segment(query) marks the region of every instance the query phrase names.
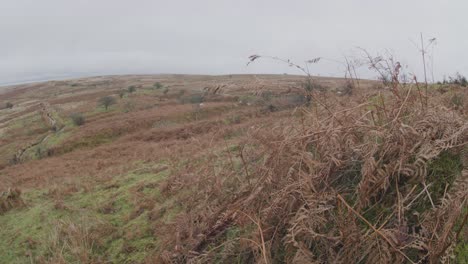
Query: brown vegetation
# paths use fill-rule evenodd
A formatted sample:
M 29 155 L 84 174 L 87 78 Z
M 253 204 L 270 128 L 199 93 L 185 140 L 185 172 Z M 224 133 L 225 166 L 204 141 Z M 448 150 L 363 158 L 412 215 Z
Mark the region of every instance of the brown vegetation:
M 20 207 L 24 205 L 24 203 L 21 197 L 21 192 L 19 189 L 13 188 L 9 188 L 9 189 L 5 191 L 0 193 L 0 215 L 14 208 L 16 208 Z
M 252 139 L 244 142 L 242 146 L 255 146 L 255 151 L 238 152 L 244 168 L 236 172 L 229 162 L 216 174 L 212 174 L 209 166 L 217 166 L 215 161 L 205 169 L 197 169 L 190 165 L 185 171 L 197 173 L 178 174 L 168 181 L 167 193 L 178 192 L 184 186 L 197 186 L 194 197 L 181 201 L 188 209 L 177 218 L 169 232 L 179 235 L 168 239 L 164 260 L 171 262 L 199 261 L 209 263 L 222 256 L 229 258 L 237 255 L 244 262 L 274 263 L 278 262 L 299 263 L 414 263 L 425 261 L 436 263 L 449 256 L 465 223 L 468 180 L 466 168 L 462 170 L 460 162 L 468 137 L 468 124 L 462 116 L 442 106 L 424 106 L 415 91 L 404 90 L 404 100 L 390 97 L 381 101 L 364 103 L 351 108 L 328 104 L 327 109 L 318 106 L 302 110 L 301 118 L 280 122 L 275 126 L 250 132 Z M 226 239 L 226 232 L 233 229 L 253 230 L 234 240 Z M 436 174 L 437 167 L 452 161 L 456 168 L 443 174 Z M 227 192 L 232 184 L 237 186 L 235 191 Z
M 70 258 L 83 263 L 101 263 L 109 259 L 105 250 L 109 240 L 147 236 L 157 239 L 159 243 L 139 249 L 126 242 L 117 250 L 124 255 L 143 249 L 147 263 L 429 263 L 448 262 L 459 244 L 466 242 L 467 188 L 466 146 L 468 131 L 465 108 L 467 91 L 451 85 L 444 94 L 435 88 L 429 91 L 427 101 L 414 85 L 403 86 L 397 83 L 390 89 L 375 89 L 376 82 L 362 81 L 356 87 L 348 80 L 316 79 L 324 88 L 298 93 L 305 78 L 292 76 L 176 77 L 124 77 L 120 82 L 116 78 L 83 81 L 82 85 L 71 88 L 67 82 L 56 84 L 57 92 L 68 96 L 50 101 L 56 115 L 66 118 L 73 112 L 83 113 L 87 121 L 81 126 L 65 127 L 66 137 L 47 147 L 45 157 L 8 165 L 0 171 L 0 190 L 15 186 L 25 191 L 45 190 L 43 196 L 53 200 L 53 211 L 65 212 L 88 210 L 110 218 L 119 212 L 117 191 L 95 208 L 73 207 L 66 198 L 76 194 L 85 195 L 97 190 L 118 190 L 122 187 L 121 176 L 131 173 L 138 179 L 141 175 L 167 173 L 167 178 L 138 181 L 128 189 L 130 210 L 123 218 L 125 223 L 141 218 L 145 225 L 118 227 L 97 217 L 85 216 L 79 219 L 59 219 L 50 234 L 49 255 L 35 258 L 38 262 L 66 263 Z M 130 85 L 139 86 L 136 91 L 123 97 L 108 111 L 95 111 L 97 98 L 117 93 Z M 12 145 L 38 137 L 8 125 L 5 142 Z M 18 190 L 8 194 L 8 211 L 23 204 Z M 32 98 L 17 92 L 9 99 L 20 106 Z M 170 88 L 167 93 L 152 87 L 157 81 Z M 191 101 L 191 96 L 203 94 L 203 103 L 196 98 Z M 77 89 L 78 95 L 57 88 Z M 311 96 L 310 105 L 306 103 L 305 96 Z M 32 130 L 38 133 L 50 133 L 46 130 Z M 42 93 L 51 93 L 47 88 L 41 88 Z M 125 107 L 128 102 L 135 104 L 133 108 Z M 181 105 L 181 96 L 189 99 Z M 91 84 L 89 91 L 82 86 Z

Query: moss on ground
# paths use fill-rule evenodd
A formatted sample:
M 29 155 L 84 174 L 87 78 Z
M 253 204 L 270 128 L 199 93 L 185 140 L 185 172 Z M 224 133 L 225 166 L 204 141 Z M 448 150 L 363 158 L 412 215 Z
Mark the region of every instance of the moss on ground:
M 0 263 L 28 263 L 51 258 L 57 256 L 57 247 L 63 247 L 62 256 L 67 262 L 76 263 L 83 261 L 83 254 L 78 254 L 77 246 L 89 254 L 88 259 L 114 263 L 142 263 L 150 250 L 158 247 L 158 241 L 152 231 L 152 227 L 148 215 L 148 211 L 144 210 L 136 216 L 131 216 L 138 204 L 138 200 L 134 198 L 136 191 L 142 198 L 159 196 L 158 182 L 165 178 L 168 174 L 167 170 L 158 169 L 161 165 L 149 166 L 115 178 L 105 183 L 100 184 L 89 190 L 83 190 L 64 196 L 60 199 L 54 198 L 48 189 L 27 191 L 22 195 L 28 207 L 14 209 L 0 216 Z M 169 210 L 162 222 L 174 217 L 180 210 L 175 207 Z M 88 243 L 79 236 L 88 237 Z M 146 186 L 157 186 L 152 188 Z

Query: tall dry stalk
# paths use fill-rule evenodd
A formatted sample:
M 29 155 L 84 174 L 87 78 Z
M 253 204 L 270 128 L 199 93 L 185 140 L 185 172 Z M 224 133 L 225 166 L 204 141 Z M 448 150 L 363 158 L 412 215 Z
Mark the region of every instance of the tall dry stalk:
M 245 179 L 246 183 L 239 186 L 239 190 L 219 203 L 209 203 L 211 208 L 218 208 L 206 216 L 209 224 L 201 226 L 199 237 L 204 239 L 196 243 L 184 245 L 186 252 L 196 252 L 195 257 L 182 254 L 179 260 L 209 262 L 217 255 L 210 248 L 224 242 L 223 236 L 231 227 L 246 230 L 252 219 L 261 234 L 239 238 L 254 242 L 247 245 L 238 244 L 237 249 L 249 260 L 248 253 L 259 262 L 275 262 L 396 263 L 416 263 L 426 261 L 436 263 L 448 255 L 447 249 L 454 246 L 459 229 L 454 224 L 463 221 L 464 216 L 462 208 L 466 205 L 466 178 L 448 179 L 431 177 L 431 164 L 448 155 L 460 155 L 459 147 L 468 137 L 468 125 L 462 118 L 439 107 L 430 107 L 423 109 L 409 101 L 415 95 L 410 87 L 401 99 L 397 97 L 382 99 L 382 107 L 367 111 L 369 104 L 363 104 L 351 109 L 333 105 L 329 109 L 340 123 L 326 114 L 326 109 L 318 107 L 317 112 L 305 112 L 297 126 L 292 118 L 288 124 L 255 132 L 246 146 L 256 146 L 257 151 L 244 149 L 240 158 L 244 166 L 236 174 Z M 445 196 L 434 187 L 447 184 Z M 227 161 L 224 170 L 231 172 L 233 166 Z M 277 252 L 288 252 L 287 257 L 279 256 Z M 249 167 L 248 177 L 242 170 Z M 236 214 L 240 209 L 248 215 Z

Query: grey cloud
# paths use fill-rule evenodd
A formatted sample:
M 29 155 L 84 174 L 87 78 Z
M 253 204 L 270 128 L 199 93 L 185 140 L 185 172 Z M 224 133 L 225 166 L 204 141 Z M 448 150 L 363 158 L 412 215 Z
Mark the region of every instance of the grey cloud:
M 295 73 L 285 65 L 264 61 L 246 67 L 247 56 L 256 53 L 286 57 L 300 62 L 310 58 L 321 56 L 340 60 L 343 55 L 355 55 L 354 47 L 359 46 L 374 52 L 390 49 L 413 71 L 420 74 L 421 70 L 420 56 L 412 41 L 418 41 L 419 32 L 423 32 L 426 37 L 437 37 L 438 43 L 434 50 L 434 70 L 437 78 L 459 71 L 468 75 L 468 56 L 464 50 L 468 43 L 468 25 L 464 14 L 468 8 L 468 2 L 461 0 L 443 1 L 439 0 L 389 1 L 362 0 L 350 1 L 343 0 L 319 1 L 294 0 L 290 1 L 270 0 L 253 1 L 245 0 L 232 1 L 210 0 L 189 1 L 131 0 L 0 0 L 0 83 L 68 75 L 91 75 L 137 73 L 185 73 L 208 74 L 245 73 Z M 342 66 L 330 62 L 324 62 L 312 67 L 313 74 L 341 76 Z M 367 77 L 373 77 L 368 72 L 362 72 Z

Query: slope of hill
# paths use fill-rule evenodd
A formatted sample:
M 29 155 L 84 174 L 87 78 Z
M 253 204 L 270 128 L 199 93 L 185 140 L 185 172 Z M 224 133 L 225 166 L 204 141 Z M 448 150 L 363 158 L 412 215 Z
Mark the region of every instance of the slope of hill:
M 428 104 L 417 87 L 410 85 L 400 87 L 400 99 L 377 82 L 361 80 L 348 92 L 345 79 L 321 78 L 309 101 L 302 91 L 304 77 L 284 75 L 240 75 L 218 76 L 178 75 L 107 76 L 19 85 L 0 94 L 0 171 L 0 259 L 6 263 L 277 263 L 389 263 L 455 261 L 461 263 L 467 259 L 467 191 L 468 177 L 466 155 L 468 132 L 466 109 L 468 89 L 455 86 L 430 87 Z M 108 107 L 101 104 L 103 97 L 111 97 Z

